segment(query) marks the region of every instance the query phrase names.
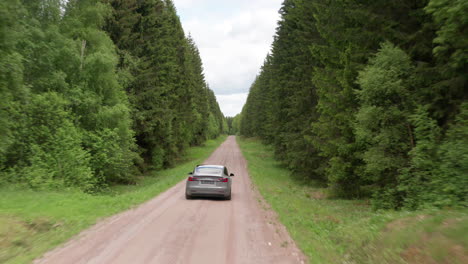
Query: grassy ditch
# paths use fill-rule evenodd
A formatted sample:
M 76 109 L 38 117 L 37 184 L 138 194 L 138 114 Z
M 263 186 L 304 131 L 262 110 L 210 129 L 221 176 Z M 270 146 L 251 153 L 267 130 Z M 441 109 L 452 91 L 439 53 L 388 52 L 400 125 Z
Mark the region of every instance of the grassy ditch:
M 308 256 L 309 262 L 314 264 L 323 263 L 389 263 L 393 264 L 404 263 L 447 263 L 456 264 L 468 263 L 468 212 L 464 210 L 430 210 L 409 212 L 405 211 L 372 211 L 368 202 L 363 200 L 343 200 L 327 198 L 327 190 L 308 183 L 301 183 L 292 178 L 290 172 L 274 159 L 272 155 L 273 151 L 269 146 L 264 146 L 258 140 L 238 138 L 238 142 L 248 163 L 248 169 L 253 181 L 265 199 L 278 214 L 280 219 L 303 252 Z
M 136 185 L 124 186 L 115 186 L 107 193 L 92 195 L 71 191 L 62 191 L 58 192 L 25 190 L 14 187 L 4 187 L 0 189 L 0 263 L 28 263 L 48 250 L 62 243 L 77 233 L 95 223 L 100 219 L 130 208 L 150 199 L 174 185 L 186 177 L 188 172 L 192 170 L 194 165 L 201 163 L 227 138 L 223 136 L 215 140 L 207 141 L 204 146 L 191 148 L 188 152 L 184 162 L 173 168 L 152 173 L 146 177 L 142 177 Z

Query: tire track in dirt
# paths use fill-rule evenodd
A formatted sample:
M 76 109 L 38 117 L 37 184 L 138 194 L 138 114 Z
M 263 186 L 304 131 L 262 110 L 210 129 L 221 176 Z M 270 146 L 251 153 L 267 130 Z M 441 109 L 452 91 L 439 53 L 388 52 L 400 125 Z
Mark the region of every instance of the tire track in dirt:
M 247 171 L 247 165 L 233 136 L 231 136 L 203 163 L 225 165 L 236 175 L 233 180 L 231 201 L 208 199 L 185 200 L 185 180 L 179 183 L 167 191 L 134 209 L 116 215 L 102 221 L 79 235 L 60 247 L 47 253 L 33 263 L 94 263 L 98 264 L 139 263 L 187 263 L 191 264 L 206 263 L 252 264 L 273 263 L 305 263 L 305 257 L 296 246 L 284 227 L 277 220 L 276 214 L 266 207 L 261 197 L 252 184 Z

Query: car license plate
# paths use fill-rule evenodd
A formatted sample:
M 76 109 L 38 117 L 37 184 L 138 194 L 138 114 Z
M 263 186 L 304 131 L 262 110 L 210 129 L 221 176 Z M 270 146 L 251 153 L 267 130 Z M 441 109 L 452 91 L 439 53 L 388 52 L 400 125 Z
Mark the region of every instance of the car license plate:
M 201 183 L 204 184 L 214 184 L 214 181 L 203 181 L 202 179 Z

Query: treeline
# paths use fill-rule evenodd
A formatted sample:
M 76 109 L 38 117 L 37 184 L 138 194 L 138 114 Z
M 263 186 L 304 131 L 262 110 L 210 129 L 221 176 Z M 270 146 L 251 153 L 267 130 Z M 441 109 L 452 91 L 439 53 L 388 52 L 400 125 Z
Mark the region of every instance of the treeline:
M 227 133 L 230 135 L 235 135 L 239 134 L 240 130 L 240 126 L 241 114 L 237 114 L 236 116 L 232 117 L 226 117 Z
M 240 133 L 246 136 L 257 137 L 274 146 L 276 156 L 299 176 L 327 183 L 337 196 L 352 198 L 372 196 L 375 208 L 407 208 L 414 209 L 426 206 L 467 206 L 468 184 L 468 104 L 467 100 L 468 26 L 468 6 L 465 1 L 434 0 L 402 1 L 285 0 L 280 11 L 281 16 L 270 54 L 266 58 L 259 74 L 251 87 L 249 95 L 240 117 Z
M 35 0 L 5 0 L 0 2 L 0 178 L 3 183 L 11 182 L 23 184 L 35 188 L 52 188 L 75 187 L 90 191 L 107 184 L 134 182 L 136 175 L 149 169 L 158 169 L 170 166 L 181 157 L 189 146 L 202 144 L 206 139 L 217 137 L 227 126 L 214 95 L 205 82 L 200 54 L 193 40 L 185 36 L 175 9 L 171 0 L 145 0 L 141 1 L 109 0 Z

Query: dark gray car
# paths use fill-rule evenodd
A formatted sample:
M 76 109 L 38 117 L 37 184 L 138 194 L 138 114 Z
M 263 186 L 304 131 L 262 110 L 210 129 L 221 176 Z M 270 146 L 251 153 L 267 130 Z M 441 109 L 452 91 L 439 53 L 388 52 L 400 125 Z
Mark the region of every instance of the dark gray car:
M 221 197 L 227 200 L 231 200 L 231 189 L 232 181 L 231 177 L 235 175 L 233 173 L 229 174 L 227 168 L 221 165 L 198 165 L 193 172 L 190 172 L 186 184 L 186 198 L 189 199 L 193 197 Z

